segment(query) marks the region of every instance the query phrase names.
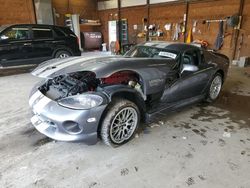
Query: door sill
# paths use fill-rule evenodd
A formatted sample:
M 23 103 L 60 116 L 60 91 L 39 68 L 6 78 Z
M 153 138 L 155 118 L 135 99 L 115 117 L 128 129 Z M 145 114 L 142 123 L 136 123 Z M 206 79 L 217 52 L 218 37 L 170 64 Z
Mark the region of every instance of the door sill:
M 174 111 L 181 108 L 186 106 L 189 105 L 202 101 L 203 98 L 204 100 L 204 95 L 199 95 L 194 97 L 182 100 L 178 102 L 172 103 L 166 103 L 161 105 L 160 104 L 158 108 L 151 110 L 146 113 L 146 122 L 149 123 L 153 121 L 160 114 Z

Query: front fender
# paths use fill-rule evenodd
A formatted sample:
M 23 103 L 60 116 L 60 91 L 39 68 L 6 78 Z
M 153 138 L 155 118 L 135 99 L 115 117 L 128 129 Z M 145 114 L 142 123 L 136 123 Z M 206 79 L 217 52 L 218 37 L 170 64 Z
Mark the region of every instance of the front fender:
M 103 88 L 102 88 L 104 93 L 107 95 L 111 103 L 113 97 L 119 97 L 130 100 L 136 104 L 142 112 L 145 112 L 146 110 L 146 106 L 143 98 L 141 92 L 140 94 L 137 90 L 125 85 L 114 85 L 110 86 L 107 86 Z

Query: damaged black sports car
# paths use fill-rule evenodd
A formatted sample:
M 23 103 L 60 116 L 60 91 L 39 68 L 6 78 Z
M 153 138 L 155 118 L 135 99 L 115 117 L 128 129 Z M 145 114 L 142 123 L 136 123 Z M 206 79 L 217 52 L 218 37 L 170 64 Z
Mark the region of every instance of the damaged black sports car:
M 204 101 L 212 102 L 217 98 L 227 74 L 229 65 L 229 59 L 225 56 L 221 54 L 206 50 L 197 46 L 180 43 L 152 42 L 148 42 L 136 46 L 121 57 L 116 56 L 93 58 L 75 57 L 51 60 L 41 65 L 32 72 L 33 75 L 45 78 L 42 82 L 38 83 L 33 89 L 30 94 L 29 103 L 34 113 L 31 121 L 37 130 L 49 137 L 56 140 L 67 141 L 84 141 L 89 144 L 95 144 L 99 138 L 106 144 L 113 147 L 121 145 L 129 141 L 135 133 L 141 121 L 150 121 L 159 113 L 170 111 L 195 102 Z

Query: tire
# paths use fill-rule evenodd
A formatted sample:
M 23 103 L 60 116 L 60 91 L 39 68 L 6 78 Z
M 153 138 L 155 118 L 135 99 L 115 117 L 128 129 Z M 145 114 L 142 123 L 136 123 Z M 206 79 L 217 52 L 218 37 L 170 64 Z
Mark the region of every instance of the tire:
M 223 81 L 222 77 L 220 73 L 216 73 L 213 78 L 209 87 L 206 99 L 207 100 L 205 101 L 210 103 L 215 101 L 218 97 L 220 93 L 222 87 Z
M 65 50 L 59 50 L 57 53 L 56 51 L 55 58 L 66 58 L 71 56 L 71 53 Z
M 112 147 L 116 147 L 124 144 L 131 140 L 136 132 L 140 122 L 140 112 L 137 106 L 132 102 L 128 100 L 122 99 L 114 99 L 114 100 L 110 105 L 106 114 L 106 115 L 103 120 L 100 132 L 100 135 L 103 142 L 107 145 Z

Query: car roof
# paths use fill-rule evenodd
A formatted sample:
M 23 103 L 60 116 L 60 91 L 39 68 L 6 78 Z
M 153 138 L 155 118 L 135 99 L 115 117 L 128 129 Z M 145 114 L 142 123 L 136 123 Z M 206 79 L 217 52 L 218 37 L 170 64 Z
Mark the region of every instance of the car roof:
M 35 26 L 50 27 L 64 27 L 62 26 L 51 25 L 45 24 L 10 24 L 6 25 L 1 25 L 3 26 L 7 28 L 7 27 L 20 26 Z
M 172 50 L 181 52 L 185 52 L 187 50 L 197 50 L 201 49 L 201 48 L 194 44 L 189 44 L 178 42 L 173 42 L 157 41 L 149 41 L 151 42 L 146 42 L 140 45 L 141 46 L 149 46 L 159 48 Z

